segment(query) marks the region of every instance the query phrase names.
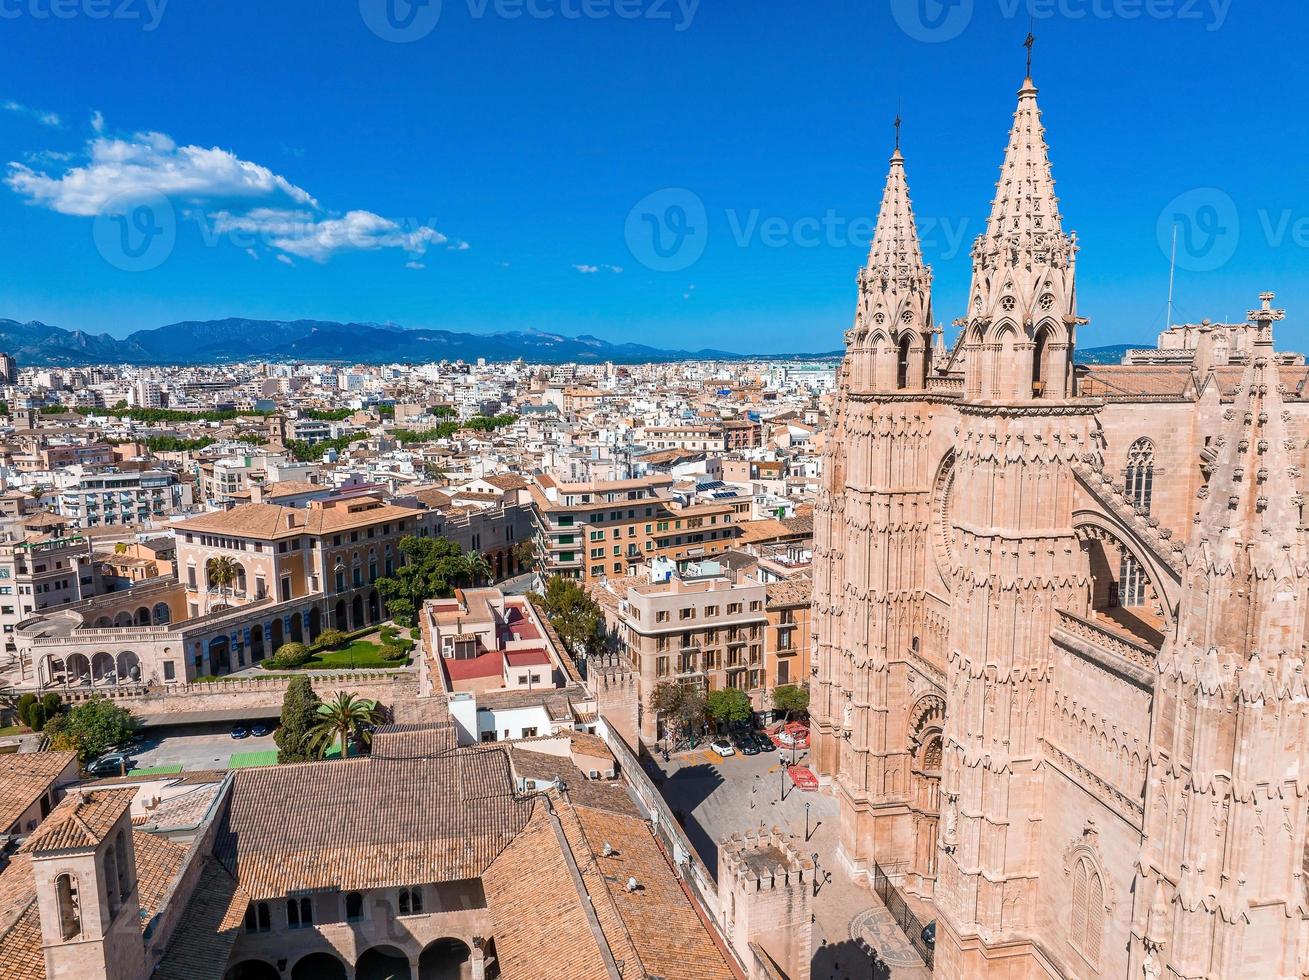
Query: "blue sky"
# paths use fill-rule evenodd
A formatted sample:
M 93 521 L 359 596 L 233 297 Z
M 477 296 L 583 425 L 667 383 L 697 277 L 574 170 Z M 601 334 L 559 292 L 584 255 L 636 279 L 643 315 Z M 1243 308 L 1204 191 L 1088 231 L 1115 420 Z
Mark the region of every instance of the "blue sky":
M 0 0 L 0 316 L 115 334 L 183 319 L 235 316 L 381 321 L 480 332 L 531 328 L 676 347 L 766 351 L 834 349 L 853 316 L 855 272 L 864 260 L 900 100 L 910 186 L 936 279 L 936 314 L 947 325 L 962 312 L 969 274 L 968 246 L 983 227 L 1021 77 L 1029 12 L 1036 15 L 1035 69 L 1067 228 L 1079 232 L 1082 346 L 1151 340 L 1163 322 L 1168 280 L 1167 238 L 1174 222 L 1183 230 L 1175 301 L 1180 319 L 1240 317 L 1266 288 L 1291 312 L 1279 342 L 1309 348 L 1299 324 L 1309 301 L 1309 205 L 1303 108 L 1309 16 L 1299 2 L 1200 0 L 765 0 L 456 0 L 410 9 L 407 0 Z

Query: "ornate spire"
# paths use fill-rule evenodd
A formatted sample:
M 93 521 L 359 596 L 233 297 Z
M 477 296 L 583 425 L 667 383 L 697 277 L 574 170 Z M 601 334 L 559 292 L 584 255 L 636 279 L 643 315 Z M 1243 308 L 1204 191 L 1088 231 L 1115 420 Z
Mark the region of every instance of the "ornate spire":
M 1077 324 L 1085 322 L 1077 316 L 1074 273 L 1075 237 L 1064 233 L 1035 86 L 1029 76 L 1018 93 L 1018 101 L 986 229 L 973 246 L 973 273 L 968 315 L 958 324 L 967 328 L 963 337 L 965 370 L 971 375 L 967 391 L 970 397 L 1005 400 L 1035 397 L 1069 397 L 1072 393 L 1071 357 Z M 1014 353 L 1010 363 L 991 369 L 988 352 L 998 349 L 1011 332 Z M 1034 370 L 1032 357 L 1042 360 Z
M 891 157 L 868 261 L 859 274 L 859 298 L 854 327 L 846 337 L 851 354 L 850 375 L 853 390 L 921 389 L 925 383 L 928 350 L 934 326 L 931 307 L 931 269 L 924 265 L 899 142 L 900 118 L 896 118 L 896 146 Z

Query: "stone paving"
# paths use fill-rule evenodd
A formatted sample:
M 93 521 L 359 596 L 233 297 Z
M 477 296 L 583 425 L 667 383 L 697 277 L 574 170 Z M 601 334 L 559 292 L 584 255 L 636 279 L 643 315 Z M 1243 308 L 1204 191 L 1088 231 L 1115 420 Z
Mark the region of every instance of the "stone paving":
M 814 855 L 823 878 L 813 904 L 815 913 L 813 980 L 884 980 L 923 980 L 931 976 L 880 900 L 870 887 L 850 881 L 836 860 L 838 834 L 836 801 L 823 790 L 805 792 L 791 785 L 784 768 L 792 761 L 790 752 L 767 753 L 752 757 L 737 755 L 723 760 L 706 748 L 674 755 L 668 764 L 658 760 L 666 777 L 659 787 L 672 810 L 683 817 L 687 835 L 712 873 L 717 874 L 717 841 L 733 833 L 760 826 L 781 826 L 798 835 L 803 845 Z M 866 951 L 870 946 L 877 951 L 877 965 Z M 807 810 L 810 840 L 804 843 Z M 806 754 L 800 751 L 798 761 L 803 765 Z

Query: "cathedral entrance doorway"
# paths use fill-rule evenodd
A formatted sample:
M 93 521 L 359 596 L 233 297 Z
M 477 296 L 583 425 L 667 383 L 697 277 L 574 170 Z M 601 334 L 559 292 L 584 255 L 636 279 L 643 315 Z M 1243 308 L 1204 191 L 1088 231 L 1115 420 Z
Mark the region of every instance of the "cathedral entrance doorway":
M 911 734 L 909 745 L 911 760 L 911 790 L 910 802 L 914 825 L 913 830 L 914 849 L 905 885 L 907 891 L 925 898 L 931 898 L 937 873 L 937 847 L 945 706 L 943 699 L 936 695 L 928 695 L 919 701 L 911 715 Z

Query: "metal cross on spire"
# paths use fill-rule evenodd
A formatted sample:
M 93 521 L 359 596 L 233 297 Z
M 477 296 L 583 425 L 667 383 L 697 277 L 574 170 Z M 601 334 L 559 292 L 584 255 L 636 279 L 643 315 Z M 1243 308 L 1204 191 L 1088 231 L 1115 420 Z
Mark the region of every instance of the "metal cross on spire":
M 1026 77 L 1030 79 L 1032 74 L 1032 57 L 1034 45 L 1036 41 L 1036 37 L 1030 27 L 1029 32 L 1024 42 L 1024 46 L 1027 50 L 1027 54 Z M 1031 26 L 1034 27 L 1034 20 Z
M 900 138 L 902 121 L 901 114 L 901 105 L 898 100 L 897 109 L 897 115 L 894 122 L 895 134 L 895 149 L 900 150 Z

